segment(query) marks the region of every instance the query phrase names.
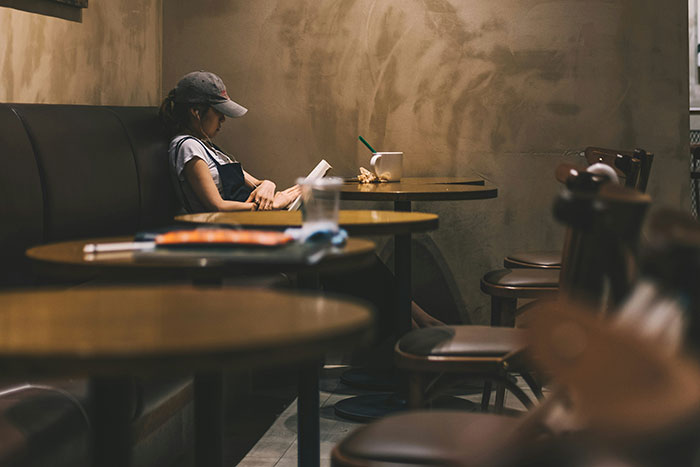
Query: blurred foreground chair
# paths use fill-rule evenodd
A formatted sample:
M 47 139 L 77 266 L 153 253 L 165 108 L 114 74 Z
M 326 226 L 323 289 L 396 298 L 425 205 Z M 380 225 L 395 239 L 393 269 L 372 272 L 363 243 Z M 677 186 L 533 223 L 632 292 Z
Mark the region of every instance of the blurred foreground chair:
M 582 152 L 589 166 L 598 163 L 602 163 L 612 167 L 624 186 L 636 189 L 644 193 L 647 186 L 654 155 L 642 149 L 636 149 L 632 151 L 625 151 L 596 147 L 588 147 Z M 546 250 L 544 251 L 525 251 L 513 253 L 506 256 L 503 261 L 504 267 L 512 269 L 521 268 L 559 269 L 561 265 L 561 250 Z
M 519 418 L 449 411 L 416 411 L 388 417 L 358 429 L 333 449 L 331 465 L 338 467 L 385 467 L 401 465 L 518 466 L 601 466 L 614 459 L 613 465 L 652 467 L 670 465 L 693 465 L 700 451 L 696 436 L 700 425 L 700 367 L 682 350 L 667 352 L 668 335 L 665 331 L 649 333 L 648 326 L 637 326 L 638 321 L 622 323 L 615 314 L 601 321 L 597 310 L 562 301 L 547 303 L 534 312 L 525 344 L 530 364 L 550 378 L 552 393 L 541 405 Z M 700 272 L 700 225 L 689 223 L 678 216 L 665 213 L 652 216 L 650 241 L 654 242 L 645 249 L 642 276 L 655 287 L 654 299 L 639 303 L 638 293 L 632 293 L 622 308 L 634 305 L 643 321 L 661 312 L 672 302 L 685 309 L 691 323 L 687 337 L 693 338 L 694 321 L 700 294 L 692 281 L 678 282 L 679 268 L 688 273 Z M 634 288 L 643 294 L 646 284 Z
M 619 300 L 627 291 L 632 279 L 638 238 L 646 211 L 650 201 L 647 195 L 610 183 L 607 179 L 585 172 L 577 172 L 566 178 L 567 188 L 556 199 L 553 209 L 555 218 L 567 227 L 567 240 L 564 251 L 564 262 L 561 274 L 561 286 L 568 296 L 583 300 L 593 305 L 601 305 L 608 294 Z M 398 341 L 395 348 L 397 366 L 409 371 L 409 407 L 423 408 L 444 392 L 466 379 L 481 378 L 485 380 L 481 410 L 486 410 L 489 404 L 492 382 L 499 386 L 495 404 L 496 411 L 500 412 L 503 407 L 505 387 L 527 407 L 533 405 L 528 397 L 515 383 L 511 375 L 519 372 L 537 398 L 542 397 L 539 385 L 529 372 L 529 366 L 522 361 L 522 330 L 500 327 L 462 325 L 427 328 L 412 331 Z

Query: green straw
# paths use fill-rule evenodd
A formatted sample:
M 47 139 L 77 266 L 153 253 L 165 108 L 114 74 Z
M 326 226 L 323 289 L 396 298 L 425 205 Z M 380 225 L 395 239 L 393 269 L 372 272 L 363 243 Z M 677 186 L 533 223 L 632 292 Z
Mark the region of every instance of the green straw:
M 369 148 L 372 153 L 376 153 L 376 152 L 368 142 L 361 136 L 359 136 L 359 140 L 368 148 Z

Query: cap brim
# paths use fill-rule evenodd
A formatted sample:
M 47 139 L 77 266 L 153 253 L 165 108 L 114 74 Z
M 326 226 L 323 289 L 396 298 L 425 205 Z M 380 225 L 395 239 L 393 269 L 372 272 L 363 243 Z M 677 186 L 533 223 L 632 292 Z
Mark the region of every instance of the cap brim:
M 247 113 L 248 109 L 240 105 L 229 99 L 220 103 L 212 104 L 212 107 L 227 116 L 235 118 L 240 117 Z

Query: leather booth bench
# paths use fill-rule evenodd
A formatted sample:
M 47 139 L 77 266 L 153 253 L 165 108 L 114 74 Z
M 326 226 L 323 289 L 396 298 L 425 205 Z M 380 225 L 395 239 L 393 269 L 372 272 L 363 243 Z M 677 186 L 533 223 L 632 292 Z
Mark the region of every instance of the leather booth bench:
M 170 224 L 178 205 L 168 172 L 167 140 L 154 107 L 124 107 L 4 103 L 0 105 L 0 236 L 0 288 L 44 285 L 46 281 L 34 276 L 24 253 L 28 247 L 49 242 L 88 237 L 129 234 Z M 89 465 L 88 449 L 90 409 L 87 380 L 71 381 L 20 381 L 0 384 L 0 465 L 39 465 L 66 466 Z M 192 385 L 190 380 L 175 379 L 168 381 L 135 381 L 133 389 L 133 465 L 169 465 L 183 458 L 191 445 Z

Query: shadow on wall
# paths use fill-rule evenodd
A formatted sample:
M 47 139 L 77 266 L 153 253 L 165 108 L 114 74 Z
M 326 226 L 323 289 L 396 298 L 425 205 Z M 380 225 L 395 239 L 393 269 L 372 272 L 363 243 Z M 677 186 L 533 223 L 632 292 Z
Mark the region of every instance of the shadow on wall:
M 437 245 L 429 235 L 414 235 L 412 239 L 412 291 L 414 301 L 433 316 L 448 324 L 471 324 L 471 322 L 465 322 L 469 315 L 465 312 L 467 308 L 462 298 L 454 276 Z M 382 250 L 381 257 L 385 263 L 394 269 L 393 241 L 387 243 Z

